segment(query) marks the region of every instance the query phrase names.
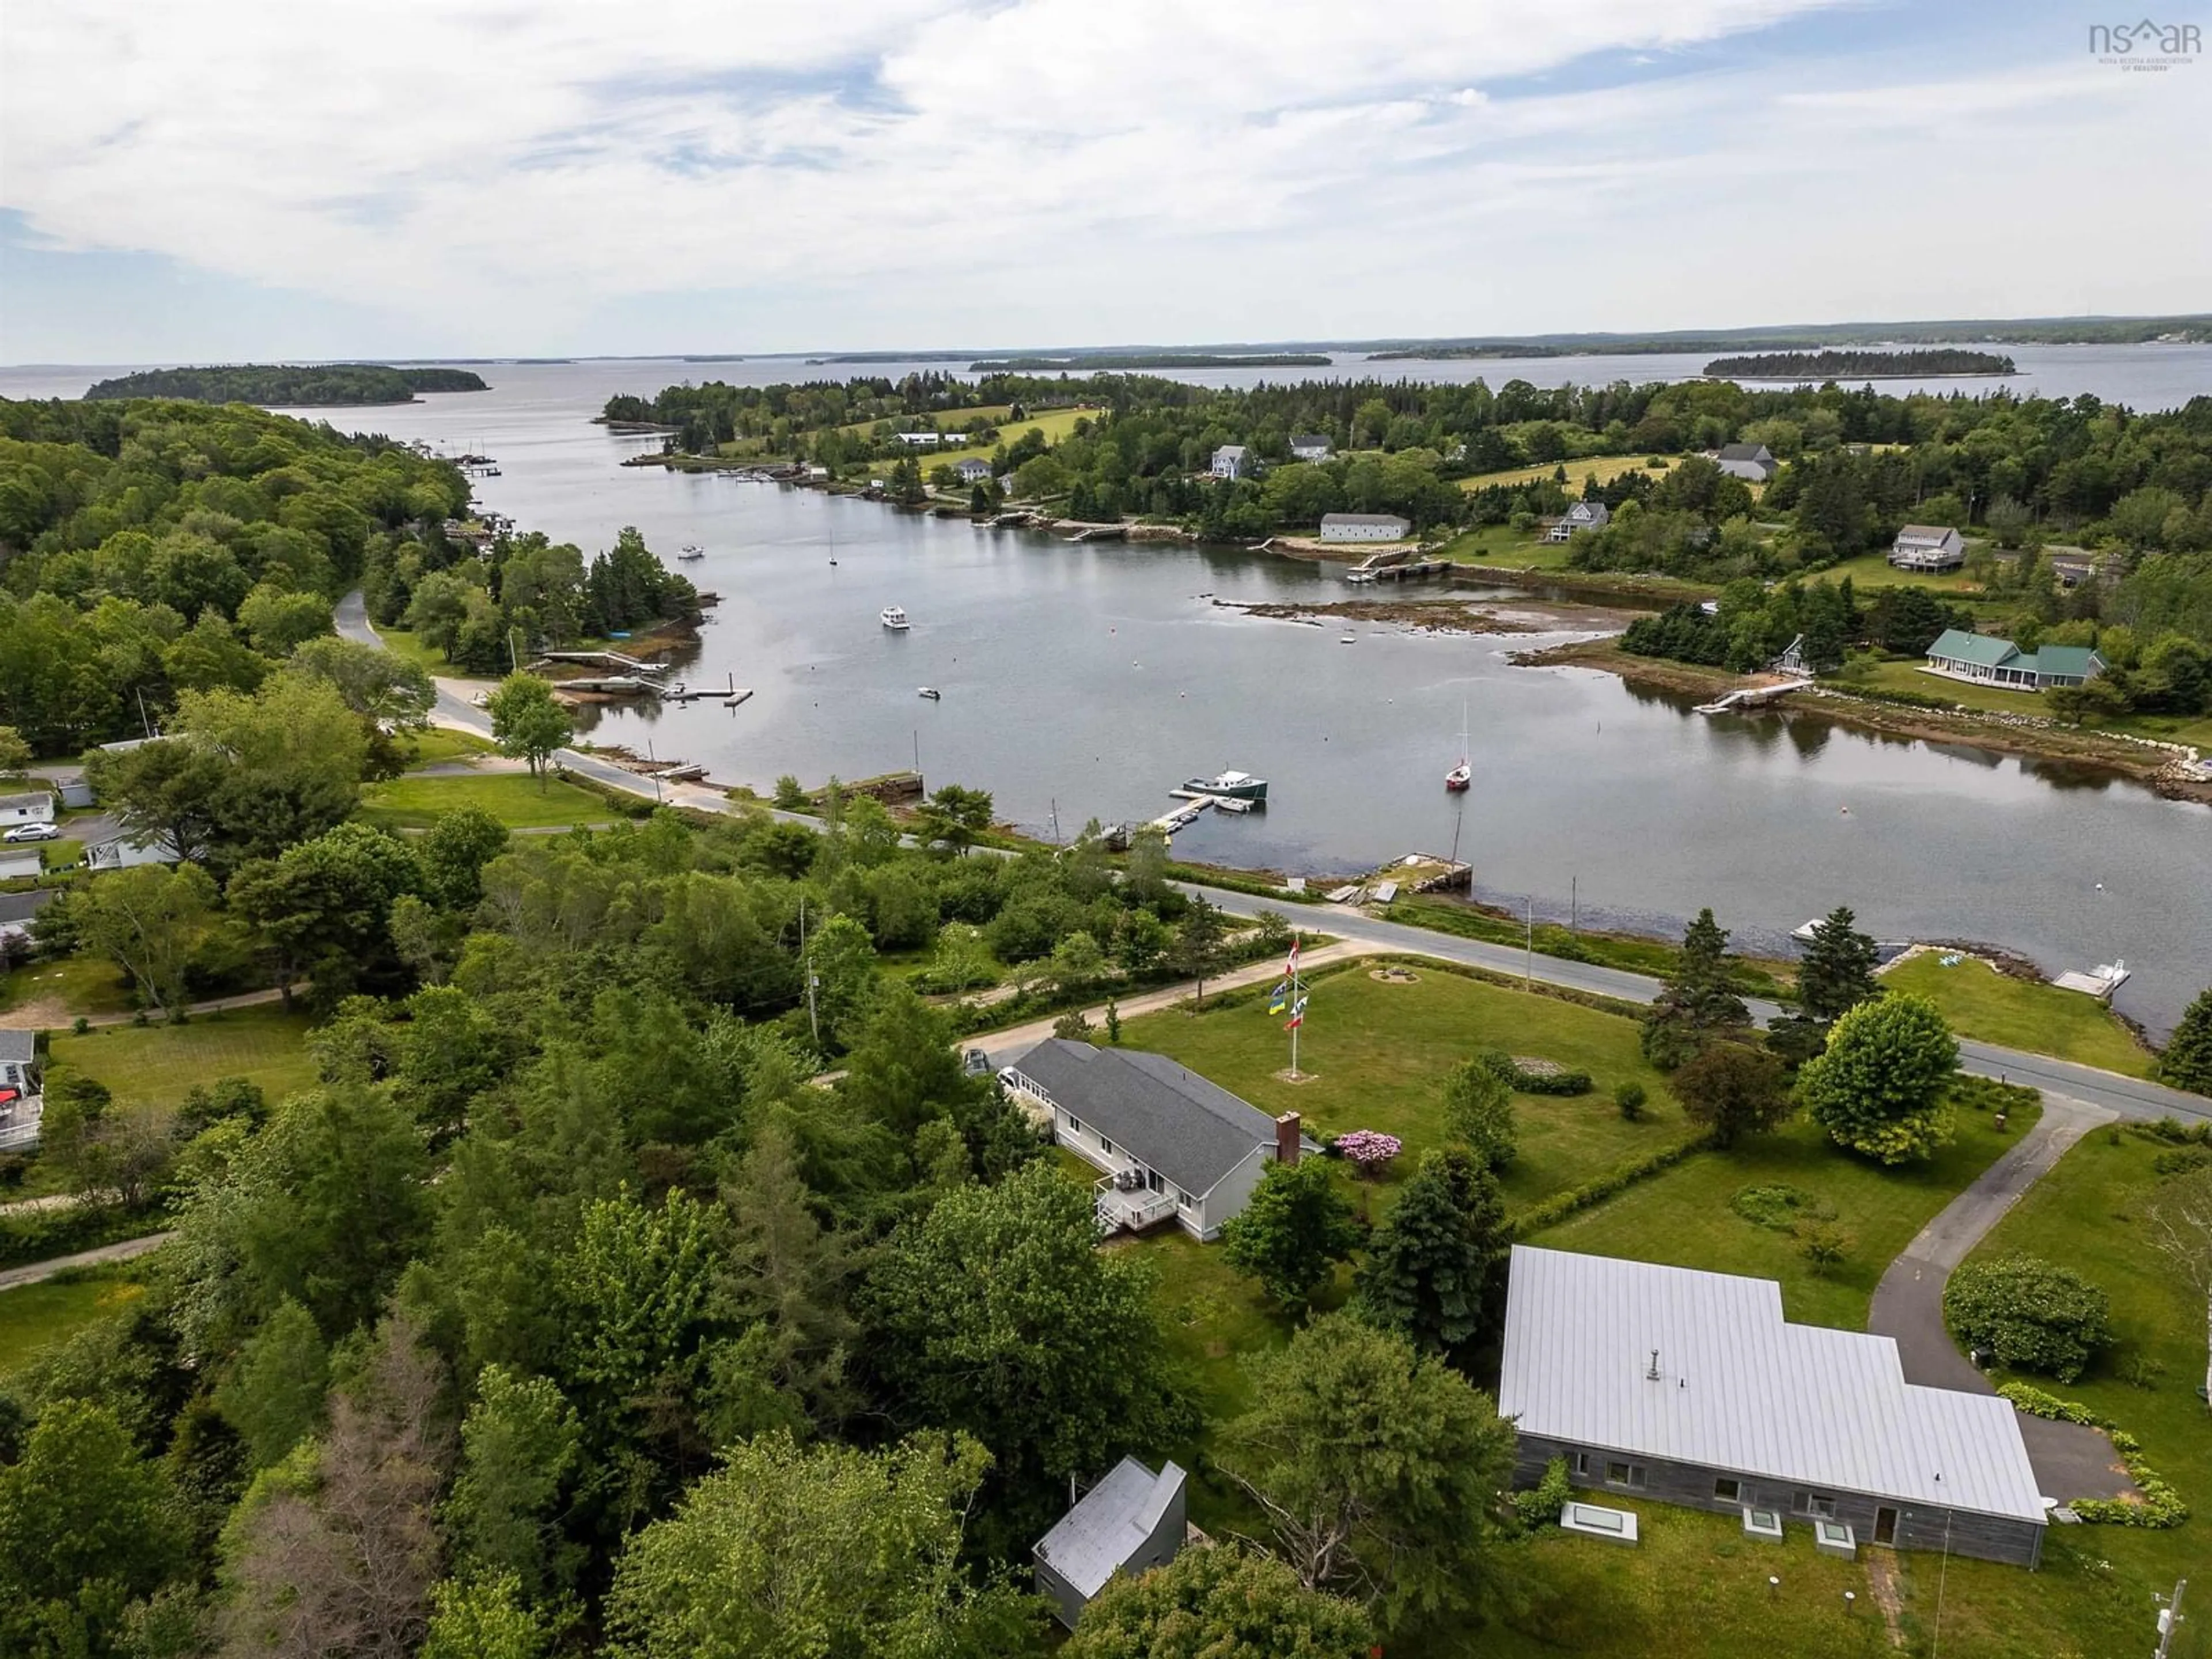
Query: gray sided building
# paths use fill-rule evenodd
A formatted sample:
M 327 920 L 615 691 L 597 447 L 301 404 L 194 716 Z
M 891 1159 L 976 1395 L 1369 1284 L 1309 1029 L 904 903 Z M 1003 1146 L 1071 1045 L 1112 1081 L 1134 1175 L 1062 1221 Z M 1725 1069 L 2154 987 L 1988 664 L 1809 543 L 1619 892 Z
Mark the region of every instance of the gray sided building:
M 1170 1461 L 1157 1474 L 1132 1457 L 1126 1457 L 1084 1496 L 1033 1549 L 1038 1589 L 1052 1600 L 1057 1618 L 1073 1630 L 1083 1611 L 1118 1571 L 1133 1577 L 1174 1559 L 1186 1537 L 1185 1473 Z
M 1776 1282 L 1516 1245 L 1512 1253 L 1498 1408 L 1516 1422 L 1516 1480 L 1534 1485 L 1553 1457 L 1565 1460 L 1574 1486 L 1735 1515 L 1758 1507 L 1803 1524 L 1825 1517 L 1850 1524 L 1860 1541 L 1930 1549 L 2032 1567 L 2039 1563 L 2046 1514 L 2012 1407 L 1999 1397 L 1907 1384 L 1892 1339 L 1785 1322 Z

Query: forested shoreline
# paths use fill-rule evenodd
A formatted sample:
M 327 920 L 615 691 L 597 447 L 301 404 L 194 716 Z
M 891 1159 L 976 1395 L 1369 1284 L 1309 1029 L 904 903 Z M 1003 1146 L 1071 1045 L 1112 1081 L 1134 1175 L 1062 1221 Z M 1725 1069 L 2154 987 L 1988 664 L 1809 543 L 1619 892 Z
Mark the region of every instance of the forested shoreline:
M 87 400 L 179 398 L 210 404 L 241 403 L 299 407 L 337 407 L 411 402 L 420 394 L 487 391 L 487 384 L 471 370 L 430 367 L 395 368 L 372 364 L 339 363 L 319 365 L 254 365 L 189 367 L 143 371 L 96 382 L 83 395 Z
M 2014 360 L 2007 356 L 1956 348 L 1895 350 L 1873 349 L 1829 349 L 1723 356 L 1706 364 L 1704 374 L 1713 378 L 1817 381 L 1930 376 L 2010 375 L 2016 372 Z

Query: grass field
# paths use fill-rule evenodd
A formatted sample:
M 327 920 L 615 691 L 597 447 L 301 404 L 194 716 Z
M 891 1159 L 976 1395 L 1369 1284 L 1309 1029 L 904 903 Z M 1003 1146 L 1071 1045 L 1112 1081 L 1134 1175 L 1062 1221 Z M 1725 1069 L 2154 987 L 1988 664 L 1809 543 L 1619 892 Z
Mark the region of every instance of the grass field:
M 1905 586 L 1923 586 L 1948 593 L 1978 596 L 1981 584 L 1961 571 L 1938 574 L 1903 570 L 1888 564 L 1887 554 L 1876 550 L 1843 561 L 1816 574 L 1812 579 L 1839 582 L 1847 576 L 1857 590 Z
M 1937 1004 L 1955 1031 L 1977 1039 L 2139 1077 L 2149 1077 L 2154 1059 L 2105 1005 L 2082 994 L 2013 978 L 1971 957 L 1947 968 L 1937 953 L 1925 952 L 1898 963 L 1881 976 L 1884 985 L 1927 996 Z
M 386 648 L 393 654 L 416 665 L 434 677 L 452 678 L 484 678 L 471 676 L 453 665 L 438 650 L 408 630 L 379 625 L 375 632 Z
M 409 766 L 414 768 L 474 758 L 497 753 L 496 744 L 477 733 L 444 727 L 432 727 L 413 733 L 408 740 Z
M 465 806 L 482 807 L 512 829 L 554 828 L 611 823 L 619 816 L 605 799 L 589 791 L 555 779 L 541 783 L 525 774 L 496 774 L 482 776 L 446 775 L 433 777 L 406 776 L 374 787 L 364 793 L 362 812 L 368 821 L 392 829 L 426 829 L 444 813 Z
M 1569 544 L 1545 542 L 1540 532 L 1522 532 L 1506 525 L 1492 525 L 1462 532 L 1443 547 L 1442 556 L 1458 562 L 1519 569 L 1560 571 L 1565 570 Z
M 82 1035 L 58 1032 L 50 1038 L 52 1063 L 66 1066 L 109 1087 L 118 1108 L 174 1107 L 191 1086 L 237 1075 L 259 1085 L 272 1102 L 313 1082 L 316 1067 L 302 1041 L 311 1023 L 308 1017 L 272 1004 L 195 1017 L 188 1024 L 120 1025 L 95 1029 Z
M 130 1012 L 136 1005 L 132 983 L 110 960 L 86 953 L 41 961 L 0 978 L 0 1008 L 10 1008 L 52 1000 L 72 1015 Z
M 2052 1528 L 2042 1571 L 2029 1576 L 1976 1563 L 1953 1562 L 1944 1650 L 1950 1654 L 1953 1632 L 1973 1632 L 1988 1646 L 1955 1649 L 2008 1655 L 2148 1653 L 2154 1644 L 2152 1592 L 2167 1593 L 2179 1575 L 2193 1572 L 2192 1602 L 2212 1557 L 2212 1415 L 2196 1394 L 2205 1366 L 2205 1305 L 2152 1244 L 2146 1216 L 2162 1184 L 2152 1164 L 2162 1149 L 2146 1137 L 2116 1127 L 2094 1131 L 2070 1151 L 1984 1239 L 1974 1259 L 2023 1250 L 2063 1260 L 2108 1292 L 2118 1346 L 2085 1377 L 2072 1385 L 2023 1378 L 2065 1399 L 2082 1401 L 2138 1437 L 2144 1457 L 2177 1488 L 2195 1513 L 2181 1528 L 2158 1531 L 2109 1526 Z M 2212 1616 L 2200 1605 L 2178 1633 L 2173 1653 L 2193 1659 L 2212 1656 Z M 2120 1380 L 2139 1364 L 2146 1387 Z M 2042 1632 L 2045 1646 L 2030 1644 L 2027 1632 Z
M 143 1294 L 143 1285 L 130 1275 L 129 1267 L 86 1268 L 0 1293 L 0 1378 L 21 1367 L 42 1349 L 64 1339 L 93 1321 L 125 1306 Z
M 1602 485 L 1626 473 L 1649 471 L 1655 479 L 1663 475 L 1664 469 L 1647 469 L 1647 457 L 1640 454 L 1630 456 L 1604 456 L 1537 464 L 1469 477 L 1458 481 L 1460 489 L 1470 491 L 1492 486 L 1517 486 L 1553 477 L 1562 467 L 1567 475 L 1564 487 L 1571 495 L 1578 497 L 1586 481 L 1594 478 Z M 1671 465 L 1680 458 L 1666 458 Z
M 2040 693 L 2013 690 L 1959 680 L 1925 672 L 1919 660 L 1881 662 L 1865 681 L 1840 681 L 1839 689 L 1849 690 L 1856 684 L 1883 690 L 1903 691 L 1936 699 L 1970 709 L 2042 716 L 2049 712 Z
M 1785 1314 L 1792 1321 L 1863 1329 L 1869 1298 L 1885 1268 L 1934 1214 L 2032 1125 L 2040 1109 L 2014 1112 L 2003 1132 L 1984 1112 L 1968 1107 L 1957 1110 L 1957 1139 L 1925 1165 L 1889 1170 L 1836 1149 L 1819 1127 L 1801 1115 L 1773 1135 L 1749 1137 L 1730 1152 L 1698 1154 L 1595 1208 L 1573 1217 L 1529 1241 L 1547 1247 L 1773 1279 L 1781 1282 Z M 1850 1241 L 1845 1260 L 1826 1276 L 1814 1273 L 1790 1234 L 1755 1224 L 1731 1209 L 1730 1200 L 1742 1187 L 1793 1186 L 1823 1206 Z
M 956 465 L 961 460 L 973 459 L 989 460 L 1000 447 L 1010 446 L 1032 428 L 1042 431 L 1048 446 L 1055 445 L 1072 433 L 1077 420 L 1097 416 L 1101 411 L 1093 406 L 1033 411 L 1024 421 L 1001 424 L 1000 439 L 990 444 L 921 452 L 917 456 L 926 476 L 939 465 Z M 957 411 L 948 416 L 964 425 L 969 411 Z M 886 462 L 872 463 L 879 470 Z
M 1413 985 L 1378 983 L 1363 965 L 1330 975 L 1314 986 L 1298 1061 L 1311 1080 L 1291 1085 L 1275 1075 L 1288 1066 L 1288 1037 L 1259 997 L 1204 1013 L 1166 1011 L 1126 1021 L 1124 1044 L 1167 1054 L 1272 1115 L 1297 1109 L 1315 1130 L 1335 1133 L 1365 1127 L 1400 1136 L 1406 1148 L 1390 1173 L 1401 1180 L 1424 1152 L 1443 1144 L 1438 1115 L 1442 1085 L 1449 1067 L 1488 1047 L 1551 1060 L 1591 1073 L 1594 1091 L 1579 1097 L 1516 1096 L 1519 1155 L 1504 1181 L 1510 1201 L 1527 1204 L 1684 1137 L 1688 1128 L 1658 1074 L 1642 1060 L 1635 1022 L 1552 998 L 1462 978 L 1424 965 Z M 1641 1081 L 1650 1096 L 1646 1117 L 1638 1124 L 1623 1121 L 1610 1097 L 1615 1083 Z M 1377 1196 L 1385 1203 L 1394 1182 L 1387 1176 Z

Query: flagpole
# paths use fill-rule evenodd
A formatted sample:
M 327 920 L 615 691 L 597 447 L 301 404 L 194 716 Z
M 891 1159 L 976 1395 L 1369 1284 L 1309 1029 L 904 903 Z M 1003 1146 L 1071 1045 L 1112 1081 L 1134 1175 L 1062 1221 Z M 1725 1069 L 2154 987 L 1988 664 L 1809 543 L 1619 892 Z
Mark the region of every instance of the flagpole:
M 1298 1047 L 1300 1030 L 1303 1022 L 1302 998 L 1297 934 L 1294 930 L 1292 944 L 1292 1002 L 1291 1076 L 1294 1081 L 1298 1074 Z

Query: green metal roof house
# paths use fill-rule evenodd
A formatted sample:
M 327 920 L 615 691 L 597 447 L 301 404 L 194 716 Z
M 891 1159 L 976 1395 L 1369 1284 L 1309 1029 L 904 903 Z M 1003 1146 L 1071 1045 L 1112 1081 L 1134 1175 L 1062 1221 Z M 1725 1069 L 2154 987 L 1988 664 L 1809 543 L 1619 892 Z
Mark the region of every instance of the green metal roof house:
M 1949 678 L 2028 691 L 2039 691 L 2051 687 L 2080 685 L 2104 670 L 2106 665 L 2093 647 L 2049 645 L 2034 653 L 2023 653 L 2009 640 L 1948 629 L 1928 648 L 1924 671 Z

